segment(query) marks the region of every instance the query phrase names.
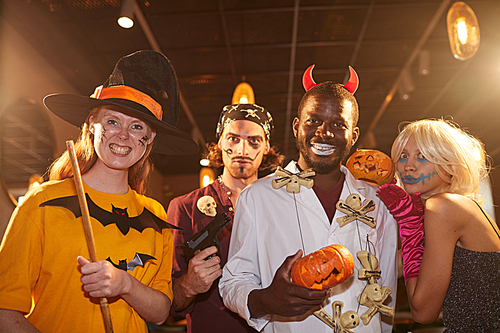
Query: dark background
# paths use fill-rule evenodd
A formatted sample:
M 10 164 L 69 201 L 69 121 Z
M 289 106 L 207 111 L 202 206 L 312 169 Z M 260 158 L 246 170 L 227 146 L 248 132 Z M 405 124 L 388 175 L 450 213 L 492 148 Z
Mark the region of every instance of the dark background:
M 429 0 L 337 0 L 275 0 L 183 0 L 137 0 L 138 6 L 160 50 L 170 58 L 177 72 L 184 102 L 178 126 L 201 144 L 215 140 L 215 128 L 222 106 L 230 104 L 235 85 L 244 80 L 253 86 L 257 103 L 269 109 L 274 116 L 276 129 L 272 141 L 289 159 L 296 158 L 297 154 L 291 130 L 291 123 L 304 90 L 301 83 L 302 74 L 309 65 L 316 64 L 314 75 L 316 82 L 331 81 L 345 83 L 348 77 L 348 65 L 353 66 L 359 75 L 360 85 L 356 95 L 360 108 L 360 138 L 356 148 L 376 148 L 389 154 L 391 145 L 398 132 L 398 125 L 403 121 L 432 117 L 452 118 L 484 142 L 488 153 L 496 160 L 500 160 L 500 120 L 498 108 L 500 104 L 500 0 L 466 1 L 476 13 L 480 26 L 481 40 L 479 51 L 472 59 L 464 62 L 453 58 L 447 37 L 446 14 L 453 1 Z M 119 58 L 137 50 L 153 48 L 138 21 L 132 29 L 123 29 L 116 24 L 122 0 L 3 0 L 1 16 L 83 95 L 90 95 L 96 87 L 104 82 Z M 195 173 L 199 171 L 198 156 L 180 158 L 158 159 L 157 166 L 163 174 Z M 401 99 L 398 88 L 402 72 L 406 67 L 414 87 L 407 100 Z M 429 74 L 425 76 L 418 74 L 421 50 L 429 51 Z

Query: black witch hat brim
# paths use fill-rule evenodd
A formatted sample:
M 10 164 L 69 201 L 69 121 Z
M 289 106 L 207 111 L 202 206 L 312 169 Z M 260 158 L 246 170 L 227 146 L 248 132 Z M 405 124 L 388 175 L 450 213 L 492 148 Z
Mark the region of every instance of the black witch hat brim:
M 78 127 L 82 126 L 88 116 L 90 110 L 96 107 L 108 105 L 120 107 L 125 113 L 131 116 L 136 117 L 148 123 L 157 133 L 155 140 L 154 152 L 169 155 L 189 155 L 198 153 L 198 145 L 186 134 L 176 127 L 158 119 L 144 106 L 131 100 L 118 98 L 103 99 L 99 99 L 83 96 L 68 94 L 52 94 L 44 97 L 44 104 L 50 111 L 62 119 L 73 125 Z

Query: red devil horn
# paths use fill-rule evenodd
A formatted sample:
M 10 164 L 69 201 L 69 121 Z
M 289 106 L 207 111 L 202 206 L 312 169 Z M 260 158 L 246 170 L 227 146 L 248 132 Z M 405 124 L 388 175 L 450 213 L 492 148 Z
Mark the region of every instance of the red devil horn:
M 349 65 L 350 76 L 349 80 L 344 86 L 345 88 L 353 94 L 357 91 L 359 83 L 358 75 L 357 74 L 354 69 L 350 66 Z
M 304 89 L 307 91 L 308 91 L 315 86 L 319 85 L 314 81 L 314 80 L 312 76 L 312 71 L 315 66 L 314 64 L 309 67 L 306 70 L 303 75 L 302 81 Z

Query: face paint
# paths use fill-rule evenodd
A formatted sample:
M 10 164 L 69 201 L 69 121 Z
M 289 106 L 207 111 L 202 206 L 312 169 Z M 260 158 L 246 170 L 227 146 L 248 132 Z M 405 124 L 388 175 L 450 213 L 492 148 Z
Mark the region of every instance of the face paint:
M 148 140 L 149 139 L 147 135 L 143 136 L 140 140 L 139 138 L 139 144 L 145 147 L 146 147 L 146 144 Z
M 408 140 L 402 151 L 396 166 L 399 175 L 405 186 L 404 187 L 409 194 L 420 193 L 422 198 L 427 198 L 446 189 L 448 185 L 439 175 L 437 165 L 426 159 L 416 142 L 415 138 L 412 135 Z
M 145 122 L 139 119 L 125 114 L 111 107 L 103 107 L 96 116 L 91 118 L 91 125 L 94 131 L 94 148 L 98 158 L 95 165 L 96 168 L 106 167 L 98 170 L 104 171 L 108 168 L 115 170 L 122 170 L 126 171 L 133 165 L 142 158 L 146 151 L 145 145 L 155 137 L 155 133 L 151 129 Z
M 429 162 L 420 152 L 415 158 L 417 162 L 421 163 L 425 163 Z M 402 153 L 401 156 L 398 161 L 400 163 L 404 163 L 408 161 L 408 156 L 406 153 Z
M 252 161 L 255 161 L 262 151 L 263 150 L 259 150 L 253 158 L 249 156 L 247 157 L 246 158 Z
M 423 186 L 425 183 L 426 178 L 429 182 L 431 179 L 431 178 L 437 175 L 437 172 L 435 171 L 427 173 L 427 175 L 425 175 L 422 172 L 418 178 L 415 178 L 411 176 L 407 176 L 401 177 L 403 183 L 408 184 L 416 184 L 420 182 L 421 181 Z
M 100 137 L 100 141 L 103 142 L 104 140 L 105 138 L 106 140 L 106 127 L 102 126 L 102 129 Z
M 253 122 L 246 120 L 234 120 L 226 126 L 219 142 L 220 149 L 223 151 L 222 156 L 225 169 L 233 177 L 239 179 L 247 179 L 256 176 L 257 172 L 267 148 L 267 141 L 265 141 L 265 133 L 261 126 Z
M 423 157 L 423 158 L 416 157 L 417 162 L 424 163 L 428 162 L 428 161 L 427 159 Z

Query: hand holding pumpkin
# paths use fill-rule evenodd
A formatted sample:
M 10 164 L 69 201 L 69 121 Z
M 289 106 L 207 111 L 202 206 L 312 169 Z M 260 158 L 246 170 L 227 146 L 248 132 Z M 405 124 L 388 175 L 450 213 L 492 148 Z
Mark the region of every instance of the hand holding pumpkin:
M 275 314 L 288 317 L 302 315 L 314 308 L 317 308 L 329 294 L 327 290 L 312 290 L 296 284 L 290 281 L 290 271 L 293 265 L 302 255 L 302 250 L 298 250 L 294 255 L 288 256 L 276 272 L 272 282 L 267 288 L 254 290 L 249 294 L 248 301 L 248 305 L 252 318 L 257 318 L 269 314 Z
M 320 290 L 325 290 L 330 288 L 347 280 L 354 273 L 354 260 L 352 255 L 347 248 L 338 244 L 334 244 L 316 251 L 296 261 L 293 265 L 291 271 L 292 281 L 297 284 L 311 289 Z

